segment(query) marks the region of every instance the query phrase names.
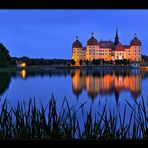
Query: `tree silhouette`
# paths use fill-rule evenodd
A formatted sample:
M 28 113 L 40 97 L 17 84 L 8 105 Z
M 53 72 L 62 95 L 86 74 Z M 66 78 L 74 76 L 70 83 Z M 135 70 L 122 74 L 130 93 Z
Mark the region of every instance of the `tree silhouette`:
M 72 59 L 71 62 L 72 65 L 76 65 L 74 64 L 76 63 L 74 59 Z
M 1 42 L 0 45 L 0 68 L 6 67 L 10 67 L 11 65 L 11 57 L 10 57 L 8 49 L 6 49 L 6 48 Z

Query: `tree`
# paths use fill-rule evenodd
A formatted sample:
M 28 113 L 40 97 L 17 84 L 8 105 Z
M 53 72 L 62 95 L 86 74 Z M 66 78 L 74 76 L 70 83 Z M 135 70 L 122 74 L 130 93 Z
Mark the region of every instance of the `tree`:
M 6 47 L 2 44 L 0 42 L 0 67 L 10 67 L 11 65 L 11 57 L 10 57 L 8 49 L 6 49 Z
M 81 66 L 83 62 L 82 61 L 81 59 L 79 62 L 79 63 Z
M 102 64 L 104 65 L 105 64 L 105 60 L 103 58 L 102 60 Z
M 67 63 L 67 61 L 64 61 L 64 65 L 68 64 Z
M 101 60 L 99 59 L 97 61 L 99 66 L 101 64 Z
M 110 64 L 112 65 L 113 64 L 113 60 L 110 60 Z
M 128 63 L 127 59 L 123 59 L 123 64 L 125 65 L 129 64 Z
M 122 65 L 123 64 L 123 60 L 119 60 L 119 65 Z
M 120 64 L 118 63 L 120 63 L 118 59 L 116 61 L 115 59 L 115 64 L 118 65 Z
M 72 59 L 71 62 L 72 65 L 76 65 L 74 64 L 76 63 L 74 59 Z
M 92 65 L 96 65 L 96 60 L 94 58 L 92 61 Z
M 89 61 L 87 59 L 86 61 L 86 65 L 89 65 Z

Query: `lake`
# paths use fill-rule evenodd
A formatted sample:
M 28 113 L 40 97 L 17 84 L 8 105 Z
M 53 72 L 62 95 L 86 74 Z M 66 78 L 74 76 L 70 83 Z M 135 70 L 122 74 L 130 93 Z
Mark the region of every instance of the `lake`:
M 57 102 L 56 104 L 60 106 L 65 96 L 71 105 L 74 104 L 79 104 L 87 102 L 88 106 L 92 106 L 96 108 L 99 101 L 103 103 L 107 100 L 108 104 L 111 108 L 115 108 L 116 104 L 121 104 L 121 106 L 125 104 L 125 100 L 132 102 L 133 100 L 140 101 L 143 95 L 145 100 L 147 100 L 148 94 L 148 69 L 142 69 L 144 70 L 138 69 L 122 68 L 118 69 L 108 68 L 92 69 L 81 69 L 72 70 L 60 69 L 40 71 L 30 71 L 24 70 L 13 72 L 0 72 L 0 94 L 2 100 L 6 98 L 12 105 L 16 104 L 18 100 L 23 100 L 27 101 L 31 98 L 35 98 L 37 101 L 41 101 L 45 105 L 53 94 Z

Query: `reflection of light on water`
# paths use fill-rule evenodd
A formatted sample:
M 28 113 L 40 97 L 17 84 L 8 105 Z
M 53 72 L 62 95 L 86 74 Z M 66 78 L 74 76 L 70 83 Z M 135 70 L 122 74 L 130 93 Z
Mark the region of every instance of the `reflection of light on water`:
M 75 95 L 78 96 L 81 94 L 84 89 L 87 91 L 88 96 L 90 96 L 93 100 L 98 94 L 105 95 L 114 93 L 116 96 L 120 96 L 119 95 L 122 91 L 126 91 L 128 90 L 134 98 L 138 98 L 139 95 L 140 97 L 141 91 L 141 76 L 139 70 L 137 69 L 138 70 L 130 71 L 130 74 L 123 72 L 125 73 L 117 73 L 117 71 L 113 71 L 113 73 L 112 74 L 108 72 L 102 76 L 101 77 L 101 73 L 99 70 L 99 74 L 93 75 L 93 73 L 92 73 L 89 75 L 85 72 L 78 70 L 72 73 L 72 88 Z
M 26 70 L 22 70 L 21 73 L 21 77 L 24 78 L 26 77 Z

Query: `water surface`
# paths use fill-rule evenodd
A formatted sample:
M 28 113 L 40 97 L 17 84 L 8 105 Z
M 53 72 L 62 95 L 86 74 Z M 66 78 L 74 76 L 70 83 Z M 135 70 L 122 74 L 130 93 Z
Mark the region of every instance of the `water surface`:
M 36 71 L 27 71 L 25 70 L 13 72 L 0 72 L 0 94 L 2 99 L 6 98 L 10 101 L 13 106 L 18 100 L 29 100 L 30 98 L 34 98 L 39 101 L 42 101 L 45 105 L 53 94 L 56 100 L 58 105 L 60 105 L 65 96 L 70 104 L 77 104 L 85 102 L 88 102 L 89 106 L 91 105 L 96 107 L 99 100 L 105 103 L 106 97 L 109 105 L 114 107 L 118 104 L 121 104 L 125 102 L 125 100 L 130 100 L 128 101 L 136 100 L 136 101 L 140 100 L 143 96 L 145 100 L 147 100 L 148 94 L 147 88 L 148 86 L 148 70 L 132 69 L 112 69 L 108 68 L 104 69 L 103 68 L 99 69 L 87 69 L 79 70 L 81 69 L 73 70 L 56 70 Z

